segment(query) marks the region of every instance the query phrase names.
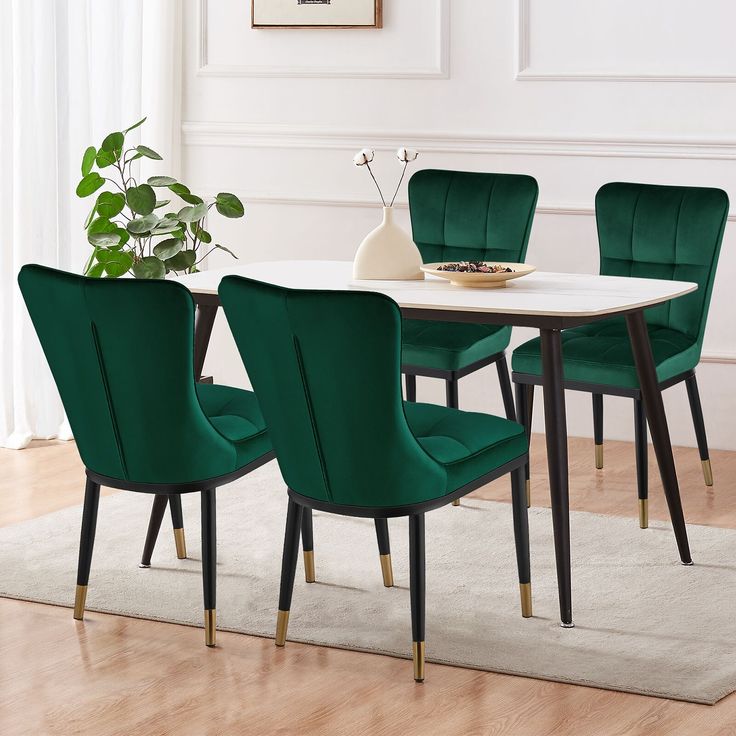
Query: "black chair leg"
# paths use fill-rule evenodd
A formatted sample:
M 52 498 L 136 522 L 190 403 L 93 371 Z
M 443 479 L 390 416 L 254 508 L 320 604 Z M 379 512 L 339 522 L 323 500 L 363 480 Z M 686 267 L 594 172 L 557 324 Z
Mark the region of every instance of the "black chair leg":
M 154 550 L 162 521 L 164 516 L 169 499 L 168 495 L 162 494 L 155 494 L 150 515 L 148 528 L 141 560 L 139 567 L 144 568 L 150 568 L 152 555 Z
M 303 510 L 304 509 L 289 497 L 283 551 L 280 590 L 275 642 L 276 646 L 284 646 L 286 639 L 298 554 L 300 530 Z
M 532 413 L 534 392 L 534 385 L 529 384 L 515 383 L 516 399 L 516 408 L 518 420 L 524 427 L 526 431 L 528 442 L 531 438 Z M 530 465 L 528 459 L 524 469 L 525 487 L 527 503 L 527 507 L 531 506 L 530 476 Z
M 375 518 L 375 526 L 384 586 L 391 588 L 394 584 L 390 548 L 390 539 L 387 519 Z
M 594 393 L 592 397 L 594 432 L 595 454 L 595 465 L 596 469 L 603 469 L 603 395 Z
M 405 374 L 406 396 L 406 400 L 409 402 L 416 402 L 416 376 L 409 374 Z
M 216 489 L 201 492 L 202 555 L 205 633 L 205 642 L 208 647 L 214 647 L 216 643 L 216 509 Z
M 416 682 L 424 682 L 425 634 L 425 524 L 424 513 L 409 516 L 410 599 L 412 628 L 414 677 Z
M 100 486 L 89 479 L 86 482 L 79 552 L 74 612 L 74 619 L 83 620 L 95 535 L 100 492 Z
M 446 405 L 450 408 L 458 409 L 458 380 L 453 373 L 450 378 L 446 379 Z M 460 506 L 460 499 L 456 499 L 452 501 L 452 506 Z
M 312 509 L 303 507 L 301 526 L 301 534 L 305 579 L 307 583 L 314 583 L 316 579 L 315 572 L 314 554 L 313 531 Z
M 187 555 L 184 528 L 182 507 L 180 494 L 171 494 L 169 497 L 169 503 L 171 514 L 173 530 L 175 540 L 177 559 L 186 559 Z
M 637 483 L 639 504 L 639 520 L 640 528 L 644 529 L 648 528 L 648 441 L 646 413 L 642 399 L 635 399 L 635 440 Z
M 526 503 L 524 468 L 520 468 L 511 472 L 513 517 L 515 544 L 519 581 L 522 617 L 532 617 L 532 602 L 528 519 L 528 511 Z
M 704 478 L 705 484 L 709 487 L 713 486 L 713 478 L 703 414 L 696 377 L 694 373 L 686 379 L 686 385 L 690 407 L 694 425 Z
M 506 358 L 504 354 L 496 363 L 497 372 L 506 416 L 510 421 L 516 421 L 516 414 L 513 393 Z

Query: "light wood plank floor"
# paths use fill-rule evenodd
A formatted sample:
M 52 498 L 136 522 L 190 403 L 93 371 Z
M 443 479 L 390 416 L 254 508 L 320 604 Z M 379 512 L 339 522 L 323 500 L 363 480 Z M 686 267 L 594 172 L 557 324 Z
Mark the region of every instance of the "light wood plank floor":
M 709 707 L 429 664 L 424 685 L 414 685 L 408 662 L 387 657 L 292 644 L 278 651 L 268 639 L 219 633 L 217 650 L 205 649 L 200 631 L 187 627 L 92 613 L 83 623 L 73 621 L 70 609 L 0 599 L 0 734 L 142 734 L 251 734 L 484 735 L 543 736 L 555 734 L 594 735 L 702 736 L 736 734 L 736 695 Z M 73 443 L 37 442 L 23 452 L 0 450 L 0 524 L 9 524 L 82 502 L 82 469 Z M 571 439 L 571 508 L 636 518 L 637 512 L 632 444 L 607 442 L 605 471 L 594 471 L 592 441 Z M 736 529 L 736 453 L 712 452 L 716 487 L 705 490 L 696 450 L 678 448 L 676 455 L 687 521 Z M 533 438 L 533 504 L 548 505 L 543 440 Z M 651 518 L 666 518 L 666 509 L 653 460 L 651 464 Z M 477 492 L 483 498 L 509 500 L 508 480 L 501 480 Z

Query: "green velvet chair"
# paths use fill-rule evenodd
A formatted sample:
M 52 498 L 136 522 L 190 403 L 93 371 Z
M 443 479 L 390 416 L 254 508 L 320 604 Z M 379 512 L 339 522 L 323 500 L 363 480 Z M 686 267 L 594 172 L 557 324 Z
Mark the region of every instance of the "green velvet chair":
M 413 237 L 425 263 L 444 261 L 477 260 L 508 262 L 524 262 L 538 195 L 538 185 L 534 178 L 524 175 L 464 172 L 443 170 L 422 170 L 412 175 L 408 190 Z M 507 419 L 515 420 L 514 400 L 505 354 L 511 335 L 511 327 L 505 326 L 411 320 L 403 320 L 402 371 L 405 375 L 407 400 L 416 400 L 416 375 L 445 379 L 447 407 L 458 408 L 458 380 L 495 362 Z
M 221 281 L 219 293 L 228 321 L 263 411 L 289 496 L 275 645 L 285 644 L 299 542 L 300 520 L 305 508 L 380 520 L 401 516 L 409 516 L 410 546 L 410 592 L 415 680 L 424 678 L 424 512 L 442 506 L 511 471 L 514 526 L 523 615 L 531 616 L 531 597 L 527 517 L 522 471 L 527 458 L 527 439 L 522 425 L 494 416 L 464 412 L 435 405 L 401 402 L 401 315 L 396 303 L 379 293 L 292 290 L 230 275 Z
M 664 389 L 685 381 L 706 485 L 713 483 L 705 429 L 695 373 L 700 357 L 715 273 L 729 206 L 728 196 L 720 189 L 610 182 L 597 192 L 595 205 L 600 251 L 600 273 L 606 275 L 678 280 L 696 282 L 700 288 L 691 294 L 649 309 L 645 313 L 660 387 Z M 596 468 L 603 468 L 603 394 L 634 398 L 635 430 L 640 527 L 648 527 L 647 432 L 646 417 L 624 318 L 614 318 L 567 330 L 562 333 L 565 386 L 569 389 L 591 392 L 593 399 Z M 512 357 L 513 378 L 517 393 L 517 410 L 524 421 L 530 425 L 534 384 L 541 384 L 540 346 L 538 337 L 518 347 Z
M 167 498 L 175 499 L 171 513 L 180 515 L 179 493 L 201 492 L 205 642 L 214 647 L 216 634 L 216 548 L 215 489 L 237 479 L 273 458 L 270 440 L 254 393 L 224 386 L 194 383 L 194 303 L 188 290 L 176 282 L 90 279 L 35 265 L 23 267 L 17 279 L 58 388 L 87 473 L 79 557 L 74 618 L 83 619 L 91 563 L 101 485 L 155 495 L 153 523 L 163 515 Z

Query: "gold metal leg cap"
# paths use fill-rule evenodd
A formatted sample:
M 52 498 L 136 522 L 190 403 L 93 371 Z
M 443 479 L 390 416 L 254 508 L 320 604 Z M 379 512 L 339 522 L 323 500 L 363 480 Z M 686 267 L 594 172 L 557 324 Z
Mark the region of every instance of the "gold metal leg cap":
M 387 554 L 383 555 L 380 555 L 380 562 L 383 579 L 383 583 L 385 587 L 393 587 L 394 583 L 391 558 L 391 554 Z
M 303 551 L 303 556 L 305 575 L 305 579 L 307 583 L 314 583 L 316 579 L 315 573 L 314 550 Z
M 425 644 L 424 640 L 419 642 L 413 642 L 412 649 L 413 660 L 414 678 L 416 682 L 424 682 Z
M 185 533 L 183 528 L 174 528 L 174 537 L 175 541 L 177 558 L 180 559 L 187 559 L 186 543 L 185 538 Z
M 532 617 L 532 598 L 531 583 L 520 583 L 520 596 L 522 617 L 527 618 Z
M 285 645 L 289 618 L 289 610 L 278 610 L 275 642 L 276 646 L 282 647 Z
M 211 647 L 216 646 L 216 609 L 205 609 L 204 613 L 205 623 L 205 640 L 206 646 Z
M 648 528 L 648 499 L 639 499 L 639 520 L 640 528 L 644 529 Z
M 713 486 L 713 477 L 711 463 L 710 459 L 702 461 L 702 467 L 705 484 L 706 486 L 711 487 Z
M 531 484 L 530 479 L 526 479 L 526 492 L 527 508 L 531 508 Z
M 596 469 L 603 469 L 603 446 L 601 443 L 600 445 L 596 444 L 595 447 L 595 465 Z
M 460 500 L 459 498 L 452 501 L 452 506 L 460 506 Z
M 77 620 L 83 620 L 85 609 L 86 598 L 88 586 L 86 585 L 77 585 L 76 589 L 74 611 L 73 617 Z

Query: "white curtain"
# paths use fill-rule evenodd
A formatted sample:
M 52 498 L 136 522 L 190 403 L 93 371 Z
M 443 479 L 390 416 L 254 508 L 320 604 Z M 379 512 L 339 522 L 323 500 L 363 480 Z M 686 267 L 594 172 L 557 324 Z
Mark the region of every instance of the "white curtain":
M 0 445 L 20 449 L 36 438 L 71 438 L 59 397 L 17 287 L 16 277 L 22 265 L 33 262 L 80 273 L 89 251 L 82 225 L 92 202 L 75 196 L 83 150 L 90 145 L 99 146 L 105 134 L 123 129 L 146 115 L 148 120 L 132 136 L 162 154 L 164 161 L 141 172 L 144 177 L 156 172 L 177 176 L 180 161 L 181 11 L 179 0 L 2 0 L 2 22 L 0 26 L 0 293 Z

